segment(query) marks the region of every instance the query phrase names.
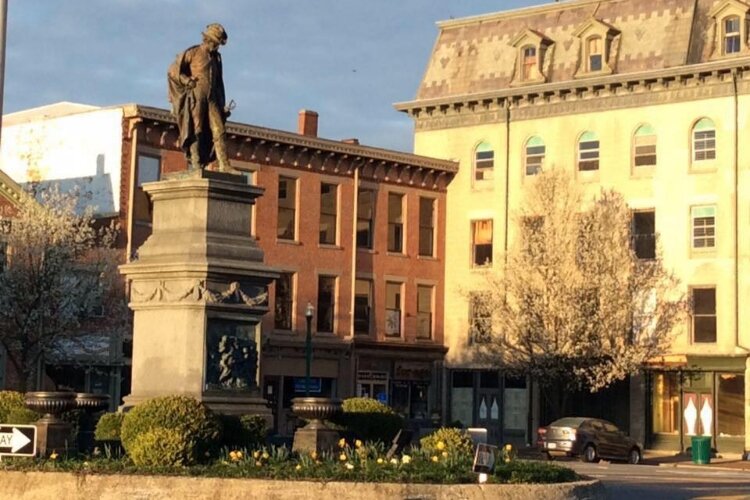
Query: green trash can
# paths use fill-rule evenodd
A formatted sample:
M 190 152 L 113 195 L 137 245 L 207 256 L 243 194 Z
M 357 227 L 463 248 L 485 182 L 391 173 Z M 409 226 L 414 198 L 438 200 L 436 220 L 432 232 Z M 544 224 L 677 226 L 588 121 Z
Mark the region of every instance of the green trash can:
M 691 439 L 691 452 L 692 462 L 696 464 L 709 464 L 711 455 L 711 436 L 693 436 Z

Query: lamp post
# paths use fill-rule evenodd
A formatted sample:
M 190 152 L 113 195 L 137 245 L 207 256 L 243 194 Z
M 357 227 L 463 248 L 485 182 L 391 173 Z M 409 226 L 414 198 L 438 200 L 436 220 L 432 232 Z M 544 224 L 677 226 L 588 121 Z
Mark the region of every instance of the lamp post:
M 305 313 L 307 329 L 306 330 L 306 360 L 305 397 L 310 397 L 310 378 L 312 358 L 312 344 L 311 325 L 314 312 L 314 308 L 311 303 L 308 302 L 306 308 Z

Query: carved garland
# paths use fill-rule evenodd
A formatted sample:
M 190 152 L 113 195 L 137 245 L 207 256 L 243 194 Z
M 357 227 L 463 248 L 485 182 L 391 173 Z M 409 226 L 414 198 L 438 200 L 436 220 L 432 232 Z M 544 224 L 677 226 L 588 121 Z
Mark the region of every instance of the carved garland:
M 229 303 L 240 304 L 252 307 L 266 304 L 268 299 L 268 291 L 265 290 L 251 297 L 242 290 L 239 282 L 232 282 L 225 291 L 213 291 L 207 288 L 204 280 L 196 280 L 192 287 L 180 292 L 171 291 L 166 287 L 166 281 L 162 280 L 150 290 L 144 291 L 140 290 L 134 285 L 131 290 L 133 296 L 138 303 L 159 302 L 200 302 L 210 304 L 225 304 Z

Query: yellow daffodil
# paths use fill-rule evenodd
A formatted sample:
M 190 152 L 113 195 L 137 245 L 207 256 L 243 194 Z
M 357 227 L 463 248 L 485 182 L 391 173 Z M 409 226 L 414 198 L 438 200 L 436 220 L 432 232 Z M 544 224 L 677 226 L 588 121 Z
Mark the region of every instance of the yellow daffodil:
M 383 458 L 377 458 L 376 462 L 379 464 L 385 463 L 384 462 Z
M 436 455 L 431 457 L 432 462 L 438 462 L 439 460 L 438 455 L 437 457 Z
M 341 453 L 339 456 L 339 460 L 342 461 L 346 461 L 347 459 L 347 457 L 345 453 Z
M 438 441 L 436 445 L 437 450 L 441 451 L 444 450 L 446 446 L 444 442 L 442 441 Z
M 257 460 L 260 456 L 260 454 L 261 452 L 256 450 L 253 454 L 253 458 Z
M 350 463 L 347 462 L 345 465 L 346 469 L 351 470 L 354 468 L 354 465 Z
M 318 455 L 316 450 L 313 450 L 310 454 L 310 455 L 313 460 L 317 459 Z
M 410 456 L 405 454 L 405 455 L 402 456 L 402 463 L 407 464 L 408 464 L 411 462 L 411 458 Z
M 340 448 L 344 448 L 346 445 L 346 440 L 343 438 L 341 438 L 338 443 L 338 445 Z
M 512 460 L 508 457 L 505 457 L 504 460 L 505 463 L 508 463 Z
M 363 446 L 363 442 L 361 440 L 357 439 L 356 441 L 355 439 L 355 447 L 357 448 L 361 448 Z
M 237 450 L 236 455 L 238 459 L 242 459 L 243 458 L 243 454 L 242 451 L 238 451 Z
M 51 460 L 55 460 L 57 459 L 59 455 L 55 452 L 57 451 L 54 451 L 50 454 L 49 459 Z
M 300 464 L 297 464 L 295 468 L 295 470 L 299 471 L 300 469 L 301 471 L 302 467 Z
M 255 464 L 256 466 L 260 466 L 263 464 L 259 461 L 256 461 Z
M 398 460 L 396 458 L 392 458 L 390 461 L 391 464 L 398 464 Z
M 264 451 L 261 456 L 263 459 L 267 459 L 269 458 L 269 454 L 268 453 Z
M 447 451 L 443 451 L 442 454 L 442 456 L 447 458 L 449 454 L 448 453 Z
M 512 449 L 512 445 L 510 444 L 506 444 L 505 447 L 504 447 L 506 451 L 511 451 Z

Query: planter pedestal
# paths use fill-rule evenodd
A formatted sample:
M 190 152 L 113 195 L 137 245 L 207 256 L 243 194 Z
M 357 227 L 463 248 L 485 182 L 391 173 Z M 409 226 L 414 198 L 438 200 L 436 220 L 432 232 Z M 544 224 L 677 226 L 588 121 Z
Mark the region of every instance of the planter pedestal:
M 326 426 L 324 421 L 333 417 L 341 412 L 341 401 L 328 398 L 307 397 L 303 398 L 293 398 L 292 410 L 295 415 L 308 421 L 307 425 L 295 431 L 292 451 L 300 453 L 323 452 L 335 449 L 340 438 L 339 432 L 331 429 Z
M 76 394 L 72 392 L 30 392 L 25 394 L 24 405 L 31 410 L 44 414 L 42 418 L 33 424 L 37 427 L 37 456 L 46 457 L 53 452 L 63 453 L 77 450 L 76 444 L 71 435 L 72 424 L 61 420 L 58 416 L 66 411 L 76 407 Z

